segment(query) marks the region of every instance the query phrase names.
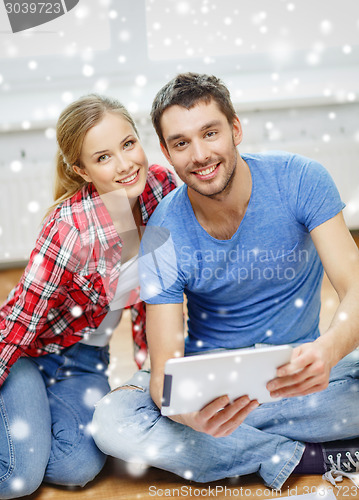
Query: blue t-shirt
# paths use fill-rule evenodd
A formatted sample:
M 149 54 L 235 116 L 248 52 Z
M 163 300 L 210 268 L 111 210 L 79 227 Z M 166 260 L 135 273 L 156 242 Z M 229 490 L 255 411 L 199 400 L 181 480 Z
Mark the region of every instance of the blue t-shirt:
M 319 334 L 320 291 L 323 274 L 322 265 L 309 233 L 312 229 L 333 217 L 344 207 L 335 184 L 327 171 L 316 161 L 297 155 L 277 151 L 268 153 L 241 155 L 249 167 L 252 178 L 252 191 L 246 212 L 237 230 L 230 240 L 218 240 L 207 233 L 197 221 L 187 194 L 187 185 L 182 185 L 162 200 L 151 218 L 142 241 L 143 255 L 140 259 L 141 298 L 149 304 L 181 303 L 185 292 L 188 302 L 188 337 L 186 341 L 186 354 L 208 349 L 245 347 L 259 343 L 280 344 L 313 341 Z

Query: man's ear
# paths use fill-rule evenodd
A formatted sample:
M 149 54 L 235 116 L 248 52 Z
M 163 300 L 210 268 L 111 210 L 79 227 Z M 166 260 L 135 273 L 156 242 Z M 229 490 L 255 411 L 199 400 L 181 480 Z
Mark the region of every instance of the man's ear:
M 170 154 L 169 153 L 166 146 L 161 142 L 160 143 L 161 150 L 164 155 L 169 163 L 173 166 L 173 165 Z
M 75 173 L 82 177 L 85 181 L 90 182 L 91 182 L 91 179 L 85 170 L 77 165 L 72 165 L 72 168 Z
M 235 146 L 237 146 L 241 143 L 243 136 L 243 134 L 241 124 L 238 117 L 236 115 L 233 121 L 233 128 L 232 126 L 233 134 L 233 139 Z

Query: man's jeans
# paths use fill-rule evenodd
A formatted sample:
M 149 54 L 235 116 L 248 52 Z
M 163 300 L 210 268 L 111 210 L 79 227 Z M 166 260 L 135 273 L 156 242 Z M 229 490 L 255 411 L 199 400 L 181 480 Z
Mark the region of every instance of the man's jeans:
M 355 437 L 359 436 L 359 351 L 355 351 L 340 362 L 332 371 L 329 387 L 324 391 L 303 397 L 289 398 L 261 405 L 250 414 L 242 425 L 228 437 L 215 438 L 162 416 L 149 395 L 149 372 L 140 371 L 126 384 L 136 387 L 116 390 L 105 396 L 96 406 L 93 422 L 94 440 L 103 452 L 127 461 L 143 463 L 170 471 L 182 477 L 200 482 L 206 482 L 258 472 L 266 485 L 279 490 L 300 461 L 304 448 L 303 442 L 320 442 Z
M 95 402 L 102 398 L 108 391 L 109 387 L 105 373 L 108 365 L 108 348 L 98 348 L 79 343 L 61 351 L 61 355 L 51 354 L 37 358 L 21 358 L 12 367 L 9 375 L 0 391 L 0 499 L 14 498 L 30 494 L 38 488 L 42 481 L 59 485 L 84 485 L 95 477 L 102 468 L 106 459 L 105 455 L 99 451 L 94 442 L 90 431 Z

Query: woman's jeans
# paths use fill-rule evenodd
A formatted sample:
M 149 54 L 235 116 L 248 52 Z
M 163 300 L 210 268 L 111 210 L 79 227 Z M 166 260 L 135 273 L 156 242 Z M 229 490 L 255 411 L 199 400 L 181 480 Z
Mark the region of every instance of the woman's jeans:
M 262 404 L 249 415 L 244 422 L 229 437 L 215 438 L 162 416 L 150 396 L 149 389 L 150 373 L 143 371 L 137 372 L 127 385 L 132 387 L 118 389 L 105 396 L 96 406 L 93 422 L 94 438 L 101 451 L 124 460 L 146 464 L 167 470 L 185 478 L 200 482 L 206 482 L 258 472 L 266 485 L 279 490 L 299 462 L 305 447 L 304 442 L 321 442 L 355 437 L 359 436 L 359 351 L 355 350 L 332 369 L 329 387 L 325 390 L 308 396 L 283 399 L 275 402 Z
M 14 498 L 30 494 L 38 488 L 42 481 L 58 485 L 83 486 L 97 475 L 104 465 L 106 458 L 96 447 L 91 434 L 91 423 L 95 403 L 103 397 L 109 389 L 106 373 L 109 360 L 108 347 L 100 348 L 78 343 L 58 353 L 34 358 L 20 358 L 12 367 L 9 375 L 0 391 L 0 499 Z

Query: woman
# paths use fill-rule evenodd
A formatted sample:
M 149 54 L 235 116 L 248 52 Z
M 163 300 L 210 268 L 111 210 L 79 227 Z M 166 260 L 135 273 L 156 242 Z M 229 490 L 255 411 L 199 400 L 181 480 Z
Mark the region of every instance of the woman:
M 140 143 L 134 121 L 119 101 L 95 95 L 82 97 L 67 107 L 60 116 L 57 126 L 58 143 L 55 203 L 48 213 L 22 278 L 0 310 L 0 426 L 0 498 L 13 498 L 30 494 L 44 481 L 59 485 L 84 485 L 96 476 L 105 463 L 105 456 L 95 447 L 90 430 L 94 403 L 110 390 L 106 374 L 108 362 L 108 340 L 119 320 L 123 306 L 132 304 L 132 318 L 137 360 L 139 366 L 145 357 L 144 308 L 130 292 L 137 286 L 136 257 L 139 245 L 139 229 L 147 220 L 162 197 L 176 187 L 173 175 L 164 167 L 153 166 L 148 169 L 148 162 Z

